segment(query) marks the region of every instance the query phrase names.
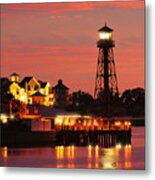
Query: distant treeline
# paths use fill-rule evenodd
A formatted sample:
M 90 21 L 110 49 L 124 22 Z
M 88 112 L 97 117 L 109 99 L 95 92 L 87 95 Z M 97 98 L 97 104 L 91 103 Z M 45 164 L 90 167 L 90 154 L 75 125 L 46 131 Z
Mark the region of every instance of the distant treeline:
M 142 88 L 133 88 L 135 89 L 131 89 L 125 90 L 122 94 L 122 95 L 117 94 L 113 95 L 114 94 L 110 93 L 110 115 L 113 116 L 127 116 L 144 117 L 145 111 L 145 90 Z M 93 96 L 86 92 L 80 91 L 76 91 L 78 92 L 73 92 L 69 97 L 69 102 L 65 109 L 67 111 L 79 113 L 85 115 L 91 115 L 104 116 L 104 106 L 106 105 L 104 101 L 104 91 L 100 93 L 96 99 L 93 98 Z M 1 98 L 0 108 L 1 112 L 4 112 L 9 113 L 11 108 L 12 113 L 14 113 L 18 116 L 20 114 L 25 112 L 26 110 L 26 104 L 24 104 L 14 99 L 13 95 L 12 94 L 8 94 L 7 91 L 2 91 L 0 92 Z
M 117 94 L 113 95 L 110 92 L 110 115 L 113 116 L 136 116 L 140 117 L 144 116 L 145 112 L 145 90 L 142 88 L 133 88 L 135 89 L 131 89 L 125 90 L 122 94 L 122 95 Z M 104 101 L 104 91 L 97 95 L 99 96 L 95 99 L 88 93 L 81 91 L 76 91 L 78 92 L 73 92 L 70 97 L 70 103 L 66 108 L 67 111 L 73 111 L 82 114 L 90 114 L 97 115 L 101 116 L 104 115 L 104 106 L 106 105 Z

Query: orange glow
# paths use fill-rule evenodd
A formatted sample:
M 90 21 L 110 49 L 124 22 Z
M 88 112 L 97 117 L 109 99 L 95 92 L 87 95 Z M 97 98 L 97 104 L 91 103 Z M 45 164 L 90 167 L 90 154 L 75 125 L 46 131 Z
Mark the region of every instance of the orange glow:
M 89 121 L 88 126 L 91 126 L 91 121 Z
M 98 170 L 99 166 L 99 162 L 96 162 L 95 164 L 95 168 L 97 168 Z
M 74 121 L 75 120 L 71 120 L 71 121 L 70 125 L 73 126 L 75 124 Z
M 68 159 L 71 159 L 71 147 L 69 145 L 67 148 L 67 155 Z
M 84 120 L 83 125 L 86 126 L 86 121 L 85 122 Z
M 130 162 L 125 161 L 125 168 L 127 168 L 128 169 L 132 167 L 132 163 Z
M 3 118 L 2 121 L 3 124 L 6 124 L 8 122 L 7 118 Z
M 74 159 L 75 157 L 75 148 L 73 144 L 71 147 L 71 158 Z
M 6 146 L 2 148 L 2 155 L 4 158 L 8 158 L 8 148 Z
M 115 155 L 117 159 L 119 156 L 120 149 L 119 148 L 115 148 Z
M 125 121 L 124 125 L 127 126 L 131 126 L 131 122 L 127 121 Z
M 69 123 L 67 119 L 66 119 L 64 123 L 65 126 L 69 125 Z
M 92 146 L 90 144 L 88 147 L 88 158 L 91 159 L 92 155 Z
M 89 169 L 92 168 L 92 163 L 90 162 L 88 162 L 88 167 Z
M 122 145 L 120 144 L 116 144 L 116 149 L 121 149 L 122 147 Z
M 63 164 L 61 163 L 57 163 L 56 168 L 63 168 Z
M 94 124 L 94 126 L 98 126 L 98 123 L 95 119 Z
M 0 119 L 3 124 L 6 124 L 8 121 L 8 116 L 5 114 L 0 114 Z
M 132 167 L 131 154 L 132 156 L 132 148 L 130 144 L 126 144 L 128 145 L 125 145 L 124 151 L 125 161 L 125 168 L 127 168 L 127 169 Z
M 75 148 L 73 144 L 72 146 L 68 146 L 67 149 L 67 158 L 70 159 L 74 159 L 75 157 Z
M 74 168 L 75 167 L 74 163 L 69 163 L 68 166 L 68 168 Z
M 63 159 L 64 157 L 64 147 L 62 146 L 57 146 L 56 149 L 56 158 L 59 159 Z
M 120 121 L 116 121 L 115 124 L 115 126 L 120 126 L 121 124 L 121 122 Z
M 114 162 L 115 164 L 115 156 L 114 149 L 110 148 L 112 149 L 105 149 L 105 156 L 101 159 L 102 161 L 101 162 L 103 166 L 104 169 L 115 169 Z
M 14 115 L 10 115 L 10 119 L 13 120 L 15 118 Z
M 126 120 L 124 124 L 127 126 L 128 124 L 128 122 Z
M 95 159 L 98 159 L 99 157 L 99 146 L 97 144 L 95 147 Z
M 130 143 L 129 145 L 125 145 L 125 151 L 124 149 L 125 153 L 124 151 L 125 155 L 125 159 L 127 160 L 131 160 L 130 157 L 131 159 L 131 155 L 132 149 Z
M 62 123 L 62 119 L 60 118 L 56 118 L 56 122 L 57 124 L 61 124 Z

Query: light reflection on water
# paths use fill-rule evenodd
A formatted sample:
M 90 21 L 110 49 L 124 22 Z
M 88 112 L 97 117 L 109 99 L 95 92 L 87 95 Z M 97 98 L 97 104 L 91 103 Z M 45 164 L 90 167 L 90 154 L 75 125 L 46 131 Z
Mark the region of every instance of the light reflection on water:
M 142 136 L 135 136 L 134 138 L 134 129 L 133 134 L 132 139 L 133 137 L 132 145 L 128 144 L 124 145 L 118 144 L 114 147 L 106 148 L 98 146 L 99 145 L 93 146 L 90 145 L 85 147 L 65 146 L 67 147 L 61 146 L 57 146 L 54 148 L 50 147 L 30 148 L 9 148 L 5 147 L 1 148 L 0 159 L 0 166 L 11 166 L 34 167 L 45 167 L 68 168 L 85 168 L 118 169 L 144 169 L 144 148 L 142 145 L 144 140 L 144 129 L 137 128 L 136 135 L 137 135 L 138 129 Z M 136 142 L 143 142 L 138 146 Z

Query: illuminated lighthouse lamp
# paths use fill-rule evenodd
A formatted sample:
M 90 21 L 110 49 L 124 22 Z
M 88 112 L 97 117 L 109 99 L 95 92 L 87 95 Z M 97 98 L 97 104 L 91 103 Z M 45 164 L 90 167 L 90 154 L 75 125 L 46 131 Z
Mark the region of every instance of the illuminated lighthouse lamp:
M 105 24 L 105 26 L 98 30 L 99 34 L 99 39 L 102 40 L 112 40 L 112 32 L 114 31 Z

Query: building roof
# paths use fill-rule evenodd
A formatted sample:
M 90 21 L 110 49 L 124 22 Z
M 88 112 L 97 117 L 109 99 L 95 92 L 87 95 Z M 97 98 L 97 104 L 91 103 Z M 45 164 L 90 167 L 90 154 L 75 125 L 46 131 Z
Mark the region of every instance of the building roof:
M 105 26 L 104 26 L 97 31 L 101 32 L 103 31 L 104 32 L 112 32 L 114 30 L 110 28 L 105 24 Z
M 59 89 L 63 89 L 68 90 L 69 88 L 62 83 L 63 81 L 62 80 L 58 80 L 58 84 L 52 88 L 53 90 L 57 89 L 55 90 Z
M 32 93 L 31 97 L 38 96 L 38 97 L 40 96 L 44 97 L 42 96 L 46 96 L 45 95 L 39 92 L 37 92 L 33 94 Z
M 33 77 L 34 76 L 29 76 L 31 77 L 26 77 L 21 81 L 20 85 L 21 87 L 25 87 L 25 83 L 30 81 Z
M 47 82 L 43 82 L 40 80 L 37 81 L 40 83 L 41 88 L 45 88 L 45 87 L 47 84 Z
M 18 74 L 14 72 L 15 73 L 10 74 L 10 76 L 19 76 L 19 74 Z

